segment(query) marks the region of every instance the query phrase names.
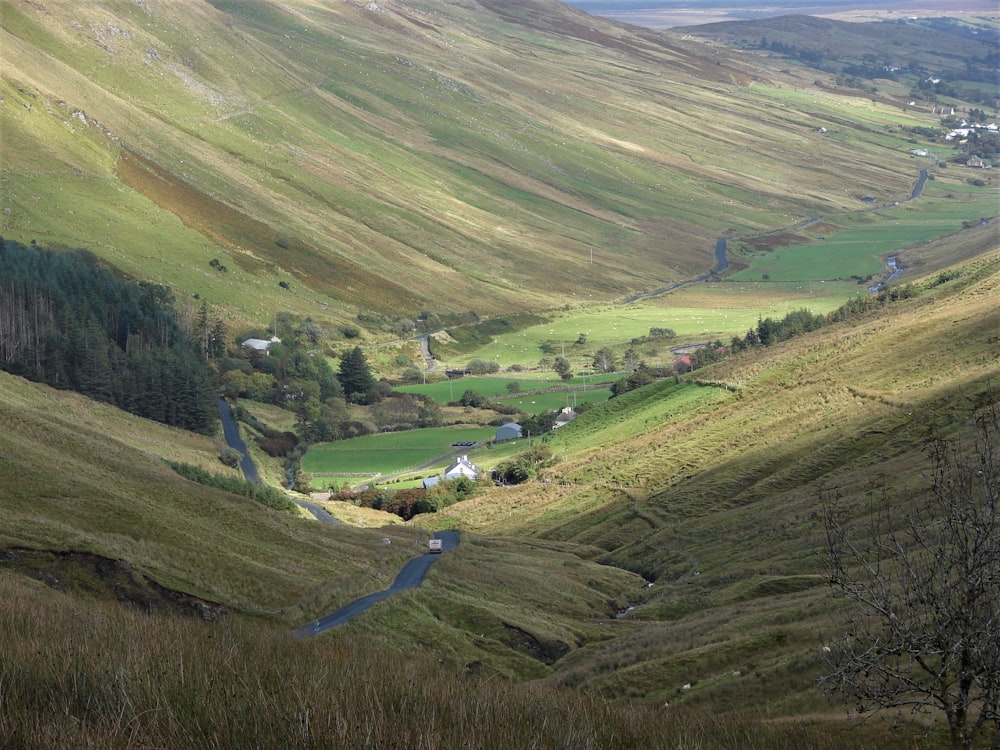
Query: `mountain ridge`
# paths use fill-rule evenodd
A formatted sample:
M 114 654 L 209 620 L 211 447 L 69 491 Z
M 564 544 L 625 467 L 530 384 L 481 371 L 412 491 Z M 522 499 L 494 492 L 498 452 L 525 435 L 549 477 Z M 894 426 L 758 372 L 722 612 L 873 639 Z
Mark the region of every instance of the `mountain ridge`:
M 427 308 L 495 314 L 517 308 L 540 310 L 583 301 L 622 299 L 711 269 L 716 237 L 775 228 L 793 218 L 850 206 L 844 189 L 905 191 L 911 176 L 905 153 L 885 152 L 877 127 L 856 129 L 851 145 L 817 136 L 818 126 L 834 122 L 833 101 L 787 113 L 774 106 L 774 94 L 752 86 L 769 74 L 724 49 L 595 18 L 556 3 L 344 3 L 328 7 L 306 2 L 139 4 L 110 0 L 81 9 L 58 1 L 39 6 L 6 0 L 4 37 L 10 61 L 3 78 L 6 194 L 5 236 L 57 246 L 88 246 L 129 272 L 205 297 L 252 321 L 280 306 L 338 321 L 360 306 L 415 314 Z M 219 258 L 228 275 L 207 268 L 210 258 Z

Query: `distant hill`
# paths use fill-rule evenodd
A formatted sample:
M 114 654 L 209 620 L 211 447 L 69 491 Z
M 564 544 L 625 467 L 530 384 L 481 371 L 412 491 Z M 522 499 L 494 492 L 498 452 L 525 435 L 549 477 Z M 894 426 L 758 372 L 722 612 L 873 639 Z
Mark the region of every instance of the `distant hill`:
M 548 0 L 461 2 L 410 0 L 388 3 L 230 2 L 8 2 L 3 2 L 4 65 L 0 79 L 4 200 L 0 229 L 10 239 L 56 247 L 87 247 L 127 272 L 226 308 L 238 319 L 257 324 L 280 308 L 334 322 L 352 317 L 360 307 L 417 318 L 421 311 L 494 313 L 549 308 L 582 300 L 615 300 L 701 274 L 714 266 L 713 245 L 722 234 L 769 230 L 849 204 L 851 191 L 907 191 L 915 172 L 905 152 L 888 150 L 866 123 L 846 138 L 822 141 L 816 129 L 830 118 L 836 102 L 799 98 L 790 112 L 750 85 L 755 81 L 791 91 L 813 83 L 701 41 L 624 26 Z M 814 153 L 821 150 L 835 166 L 817 180 Z
M 915 18 L 875 23 L 856 23 L 799 14 L 790 14 L 771 18 L 712 23 L 685 27 L 684 32 L 740 46 L 755 46 L 784 52 L 828 71 L 837 72 L 864 62 L 876 67 L 874 77 L 890 79 L 900 72 L 915 84 L 921 76 L 946 77 L 953 82 L 965 80 L 976 81 L 979 68 L 991 72 L 980 81 L 996 100 L 997 43 L 995 33 L 985 20 L 960 21 L 954 18 Z

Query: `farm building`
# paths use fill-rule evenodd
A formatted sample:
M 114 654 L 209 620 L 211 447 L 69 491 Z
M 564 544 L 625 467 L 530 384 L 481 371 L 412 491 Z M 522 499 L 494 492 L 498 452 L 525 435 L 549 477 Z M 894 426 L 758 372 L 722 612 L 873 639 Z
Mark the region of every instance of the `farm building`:
M 248 338 L 241 343 L 241 346 L 258 352 L 269 353 L 269 349 L 272 344 L 281 342 L 281 339 L 273 335 L 270 339 Z
M 564 407 L 556 419 L 553 425 L 553 429 L 563 426 L 576 418 L 579 415 L 570 407 Z
M 474 480 L 478 479 L 479 469 L 474 464 L 469 461 L 467 456 L 464 455 L 459 458 L 445 470 L 444 476 L 446 480 L 452 480 L 464 477 Z
M 673 372 L 678 373 L 686 373 L 691 372 L 694 368 L 691 360 L 687 355 L 682 355 L 673 362 L 672 367 Z
M 498 442 L 521 438 L 523 435 L 521 426 L 516 423 L 511 422 L 503 425 L 496 430 L 495 437 L 495 441 Z

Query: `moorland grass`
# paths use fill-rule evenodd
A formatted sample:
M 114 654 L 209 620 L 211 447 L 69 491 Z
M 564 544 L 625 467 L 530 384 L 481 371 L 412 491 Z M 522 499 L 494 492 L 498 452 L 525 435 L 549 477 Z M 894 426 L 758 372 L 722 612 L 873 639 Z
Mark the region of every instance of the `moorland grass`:
M 2 486 L 3 544 L 88 551 L 124 560 L 161 583 L 223 604 L 231 614 L 215 625 L 133 613 L 50 591 L 5 571 L 1 609 L 5 632 L 33 634 L 4 639 L 5 731 L 59 747 L 59 737 L 95 737 L 113 746 L 124 731 L 212 743 L 219 732 L 320 745 L 337 732 L 354 737 L 335 717 L 346 716 L 382 738 L 419 742 L 416 728 L 400 739 L 394 705 L 434 727 L 446 726 L 422 667 L 412 673 L 420 694 L 371 680 L 374 675 L 412 676 L 400 662 L 424 659 L 452 685 L 461 673 L 464 699 L 448 692 L 451 717 L 478 710 L 468 682 L 569 698 L 571 711 L 591 700 L 629 713 L 670 703 L 670 731 L 687 731 L 682 717 L 711 712 L 720 733 L 738 726 L 743 746 L 898 746 L 899 736 L 873 723 L 860 730 L 838 718 L 815 687 L 823 642 L 837 631 L 836 606 L 823 587 L 818 491 L 833 484 L 860 508 L 873 471 L 883 473 L 905 493 L 920 489 L 921 437 L 928 423 L 952 431 L 996 373 L 998 258 L 995 253 L 968 262 L 917 297 L 787 342 L 726 360 L 682 382 L 667 380 L 595 407 L 550 437 L 559 461 L 538 481 L 514 488 L 486 488 L 471 499 L 406 524 L 370 530 L 310 523 L 234 501 L 180 479 L 125 443 L 109 441 L 107 427 L 81 410 L 71 429 L 26 397 L 35 387 L 14 379 L 1 414 Z M 384 589 L 432 528 L 466 529 L 461 546 L 441 558 L 422 588 L 382 603 L 341 630 L 306 643 L 287 641 L 289 629 L 366 593 Z M 357 718 L 330 698 L 354 681 L 372 701 Z M 370 660 L 336 659 L 335 650 L 361 645 Z M 625 733 L 628 743 L 678 740 Z M 817 726 L 786 722 L 789 716 L 816 716 Z M 501 707 L 506 693 L 487 692 L 483 699 Z M 698 735 L 728 747 L 729 734 Z M 529 714 L 517 703 L 502 720 Z M 497 729 L 496 737 L 508 743 L 522 739 Z M 306 739 L 287 739 L 290 724 Z
M 402 651 L 388 641 L 358 633 L 297 641 L 273 626 L 231 619 L 217 623 L 135 613 L 112 603 L 78 602 L 36 584 L 0 574 L 0 615 L 7 635 L 0 646 L 0 682 L 5 686 L 0 735 L 5 744 L 26 748 L 123 747 L 142 745 L 170 748 L 246 745 L 297 748 L 346 747 L 569 747 L 621 748 L 681 746 L 814 748 L 820 750 L 844 746 L 844 721 L 828 720 L 777 725 L 749 716 L 719 716 L 697 710 L 667 710 L 661 705 L 619 702 L 544 685 L 520 686 L 455 664 Z M 868 748 L 890 747 L 884 728 L 868 728 Z
M 695 389 L 658 385 L 629 399 L 640 417 L 608 409 L 608 442 L 585 416 L 559 434 L 561 461 L 525 487 L 487 491 L 419 523 L 478 531 L 498 539 L 488 547 L 467 542 L 437 565 L 425 589 L 389 600 L 330 639 L 291 644 L 288 628 L 385 586 L 426 535 L 411 524 L 372 531 L 307 523 L 181 481 L 153 456 L 170 438 L 119 435 L 116 424 L 81 410 L 68 419 L 0 398 L 2 544 L 91 552 L 127 563 L 161 584 L 224 603 L 234 614 L 220 627 L 139 615 L 14 579 L 1 596 L 4 702 L 0 730 L 18 743 L 51 746 L 274 744 L 497 745 L 898 747 L 902 730 L 824 721 L 818 726 L 730 718 L 734 705 L 770 718 L 830 712 L 815 690 L 818 648 L 835 627 L 817 586 L 818 490 L 833 485 L 859 506 L 872 474 L 883 473 L 905 490 L 919 489 L 922 436 L 928 426 L 954 432 L 997 376 L 997 258 L 994 252 L 918 298 L 773 348 L 749 352 L 698 373 Z M 408 283 L 405 313 L 438 306 L 487 314 L 620 299 L 705 272 L 716 236 L 744 237 L 855 209 L 859 189 L 896 200 L 913 186 L 912 145 L 892 121 L 936 127 L 937 118 L 802 82 L 803 88 L 751 85 L 762 69 L 700 42 L 649 44 L 631 30 L 597 21 L 589 29 L 511 4 L 478 7 L 409 3 L 455 20 L 450 39 L 465 45 L 442 56 L 433 33 L 390 34 L 391 22 L 350 3 L 308 10 L 314 25 L 244 2 L 185 18 L 188 7 L 161 5 L 173 24 L 132 24 L 99 46 L 83 35 L 109 30 L 99 6 L 48 0 L 46 8 L 22 5 L 5 41 L 4 108 L 5 234 L 88 246 L 142 276 L 215 299 L 256 323 L 285 308 L 334 323 L 354 318 L 357 301 L 379 301 L 367 272 Z M 152 176 L 144 199 L 108 168 L 111 141 L 72 122 L 79 106 L 173 178 L 186 212 Z M 684 334 L 690 341 L 751 327 L 773 293 L 789 304 L 788 285 L 753 282 L 732 290 L 757 295 L 732 323 L 696 320 L 709 305 L 693 303 Z M 995 227 L 921 244 L 927 266 L 955 257 L 996 248 Z M 957 223 L 979 219 L 988 193 L 956 186 L 924 215 Z M 196 36 L 205 40 L 193 67 L 147 54 Z M 576 694 L 511 688 L 501 675 L 573 684 Z M 657 322 L 608 325 L 610 345 L 628 330 L 671 324 L 657 302 Z M 213 256 L 233 259 L 225 280 L 200 266 Z M 222 234 L 177 233 L 180 214 Z M 853 296 L 844 281 L 830 294 L 805 289 L 800 300 Z M 655 705 L 608 703 L 596 696 L 640 696 Z M 342 100 L 316 84 L 343 75 Z M 612 604 L 635 603 L 630 619 L 611 618 Z M 299 272 L 288 296 L 276 285 Z M 289 254 L 274 239 L 297 237 Z M 92 187 L 102 210 L 82 199 Z
M 949 283 L 925 285 L 923 295 L 887 310 L 719 363 L 694 375 L 703 383 L 663 381 L 596 406 L 546 439 L 560 462 L 543 473 L 547 483 L 488 492 L 439 512 L 440 519 L 484 534 L 538 538 L 602 549 L 600 561 L 640 573 L 655 584 L 638 601 L 632 616 L 646 625 L 630 637 L 645 644 L 630 657 L 629 638 L 583 648 L 569 656 L 552 679 L 609 691 L 715 704 L 759 705 L 780 684 L 799 686 L 783 695 L 781 710 L 801 714 L 821 710 L 813 679 L 819 674 L 818 650 L 839 623 L 823 582 L 821 490 L 834 486 L 862 507 L 865 489 L 875 476 L 886 476 L 903 498 L 920 491 L 926 429 L 951 430 L 969 422 L 968 411 L 997 377 L 997 257 L 995 252 L 965 264 Z M 694 678 L 700 682 L 690 692 L 679 689 Z M 690 669 L 710 661 L 718 668 Z
M 277 13 L 265 23 L 244 7 L 229 6 L 186 14 L 171 8 L 153 20 L 135 9 L 119 18 L 120 33 L 109 28 L 98 9 L 45 15 L 30 8 L 12 10 L 7 48 L 18 76 L 5 75 L 5 97 L 34 107 L 4 107 L 5 172 L 11 204 L 2 229 L 14 239 L 86 246 L 136 274 L 221 304 L 237 319 L 260 323 L 282 308 L 340 325 L 362 304 L 410 315 L 437 307 L 490 314 L 616 299 L 705 273 L 717 236 L 740 237 L 855 208 L 857 188 L 904 196 L 915 178 L 907 127 L 936 125 L 929 115 L 808 85 L 798 69 L 760 75 L 759 62 L 674 39 L 649 46 L 632 32 L 595 19 L 595 33 L 616 51 L 566 33 L 569 12 L 556 5 L 530 20 L 505 7 L 474 15 L 449 5 L 453 40 L 476 53 L 458 64 L 422 34 L 391 34 L 354 6 L 304 11 L 313 23 L 300 24 Z M 206 39 L 195 60 L 174 51 L 193 23 Z M 157 166 L 148 176 L 134 172 L 127 152 Z M 89 190 L 108 194 L 97 214 L 82 196 Z M 102 45 L 75 43 L 83 29 L 94 29 Z M 231 26 L 260 45 L 240 46 Z M 231 272 L 224 275 L 206 265 L 218 257 Z

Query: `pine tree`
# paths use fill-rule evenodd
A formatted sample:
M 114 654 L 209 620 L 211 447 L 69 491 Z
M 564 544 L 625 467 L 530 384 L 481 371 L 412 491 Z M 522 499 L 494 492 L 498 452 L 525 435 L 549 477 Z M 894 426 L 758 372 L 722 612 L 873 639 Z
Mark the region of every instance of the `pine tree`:
M 375 384 L 375 379 L 370 370 L 361 348 L 357 346 L 350 352 L 344 355 L 341 359 L 338 378 L 346 396 L 350 400 L 354 400 L 359 396 L 363 397 L 373 389 Z

